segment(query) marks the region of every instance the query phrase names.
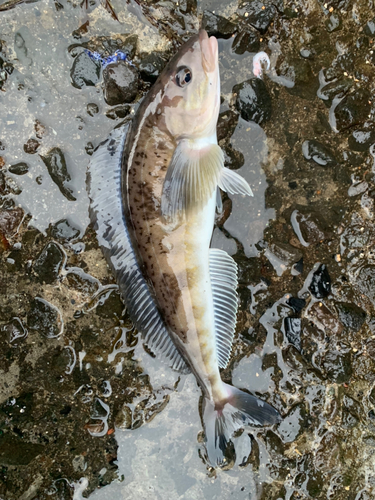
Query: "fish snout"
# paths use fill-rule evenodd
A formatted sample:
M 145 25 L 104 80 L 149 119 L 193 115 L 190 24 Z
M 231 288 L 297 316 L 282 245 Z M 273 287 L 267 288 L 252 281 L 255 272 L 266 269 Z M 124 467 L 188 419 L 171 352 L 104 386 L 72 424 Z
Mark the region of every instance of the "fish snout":
M 202 29 L 199 32 L 199 40 L 201 48 L 202 54 L 202 61 L 203 67 L 206 72 L 213 72 L 217 66 L 218 62 L 218 44 L 217 39 L 213 36 L 209 37 L 206 31 Z

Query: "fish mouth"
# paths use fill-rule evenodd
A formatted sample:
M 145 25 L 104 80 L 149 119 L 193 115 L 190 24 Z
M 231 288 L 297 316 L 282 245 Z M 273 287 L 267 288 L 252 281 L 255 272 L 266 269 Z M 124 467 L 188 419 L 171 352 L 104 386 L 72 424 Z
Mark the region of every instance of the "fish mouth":
M 214 71 L 217 65 L 218 59 L 218 44 L 217 39 L 213 36 L 209 37 L 206 31 L 202 29 L 199 32 L 199 42 L 201 47 L 202 55 L 202 62 L 204 70 L 208 73 Z

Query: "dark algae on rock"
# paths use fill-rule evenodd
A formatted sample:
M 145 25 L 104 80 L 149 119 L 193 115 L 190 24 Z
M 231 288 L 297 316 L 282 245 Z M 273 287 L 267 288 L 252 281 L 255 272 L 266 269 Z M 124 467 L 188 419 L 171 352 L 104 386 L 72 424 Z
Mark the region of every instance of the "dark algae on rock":
M 169 2 L 139 0 L 114 6 L 119 22 L 115 21 L 100 3 L 48 2 L 6 2 L 0 17 L 1 158 L 0 183 L 0 498 L 7 500 L 33 500 L 151 498 L 224 498 L 262 500 L 372 500 L 375 496 L 374 450 L 375 436 L 375 300 L 374 145 L 375 29 L 373 7 L 368 0 L 213 2 L 209 0 Z M 85 174 L 89 157 L 85 149 L 93 150 L 123 119 L 131 119 L 140 100 L 182 42 L 203 23 L 220 40 L 221 106 L 217 135 L 228 167 L 238 169 L 253 187 L 254 201 L 242 205 L 241 198 L 223 196 L 223 212 L 217 216 L 214 245 L 231 252 L 239 267 L 239 313 L 231 362 L 222 374 L 223 380 L 257 395 L 277 408 L 284 417 L 280 424 L 266 430 L 247 428 L 234 437 L 228 471 L 209 471 L 201 459 L 201 422 L 196 414 L 200 396 L 192 378 L 175 376 L 144 350 L 128 318 L 88 220 Z M 104 58 L 119 50 L 128 53 L 138 87 L 125 103 L 105 102 L 102 65 L 84 51 L 97 52 Z M 258 50 L 266 51 L 272 64 L 261 80 L 253 79 L 252 58 Z M 254 100 L 238 101 L 246 82 Z M 35 125 L 38 120 L 48 132 Z

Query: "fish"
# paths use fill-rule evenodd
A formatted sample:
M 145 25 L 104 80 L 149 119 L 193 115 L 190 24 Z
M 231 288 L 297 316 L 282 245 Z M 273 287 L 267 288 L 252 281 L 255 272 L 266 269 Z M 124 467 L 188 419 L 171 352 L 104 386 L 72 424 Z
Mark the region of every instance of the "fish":
M 207 463 L 213 467 L 224 467 L 227 461 L 226 454 L 233 433 L 246 425 L 271 425 L 280 421 L 280 413 L 269 404 L 250 394 L 223 382 L 219 371 L 229 363 L 235 329 L 238 303 L 237 290 L 237 264 L 224 250 L 210 248 L 216 209 L 221 203 L 220 191 L 245 196 L 253 195 L 250 186 L 240 175 L 224 166 L 224 155 L 217 143 L 216 129 L 220 105 L 220 83 L 217 39 L 201 30 L 181 46 L 176 55 L 171 59 L 139 106 L 133 119 L 113 130 L 108 139 L 99 145 L 89 165 L 87 181 L 90 204 L 90 216 L 96 230 L 98 242 L 115 276 L 126 308 L 143 341 L 154 354 L 168 362 L 173 369 L 183 373 L 193 373 L 203 393 L 202 417 Z

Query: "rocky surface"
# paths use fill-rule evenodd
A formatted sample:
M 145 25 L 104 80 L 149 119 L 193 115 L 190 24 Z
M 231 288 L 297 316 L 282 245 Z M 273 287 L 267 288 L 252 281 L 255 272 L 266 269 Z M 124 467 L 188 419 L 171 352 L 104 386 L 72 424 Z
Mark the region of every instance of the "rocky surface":
M 271 500 L 288 499 L 370 500 L 375 495 L 374 451 L 375 439 L 375 226 L 374 21 L 366 0 L 213 2 L 205 1 L 156 2 L 137 0 L 118 9 L 118 23 L 100 5 L 50 1 L 46 3 L 14 3 L 14 9 L 1 13 L 0 86 L 6 113 L 1 113 L 0 174 L 0 497 L 6 500 L 52 500 L 92 498 L 166 498 L 222 498 Z M 228 167 L 238 170 L 251 184 L 255 194 L 253 202 L 223 195 L 223 213 L 217 218 L 213 244 L 227 250 L 238 263 L 240 305 L 232 359 L 222 374 L 225 381 L 254 392 L 280 410 L 284 421 L 270 429 L 248 429 L 233 438 L 235 454 L 226 471 L 213 471 L 205 464 L 198 410 L 200 393 L 191 377 L 177 377 L 145 352 L 124 310 L 117 288 L 88 223 L 85 173 L 90 153 L 123 118 L 135 112 L 138 103 L 181 42 L 202 23 L 220 40 L 222 103 L 217 135 Z M 108 80 L 99 61 L 87 54 L 97 52 L 104 59 L 120 49 L 130 57 L 114 66 L 135 77 L 131 95 L 108 100 Z M 272 65 L 261 80 L 252 78 L 252 54 L 260 49 L 268 53 Z

